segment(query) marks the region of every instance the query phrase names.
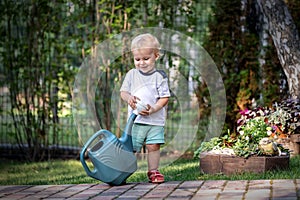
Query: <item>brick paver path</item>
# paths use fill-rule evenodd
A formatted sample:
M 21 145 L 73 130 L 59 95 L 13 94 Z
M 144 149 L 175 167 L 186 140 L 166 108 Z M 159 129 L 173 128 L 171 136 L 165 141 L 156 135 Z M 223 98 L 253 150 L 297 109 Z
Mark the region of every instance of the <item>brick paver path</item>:
M 215 180 L 207 181 L 172 181 L 161 184 L 139 183 L 129 183 L 125 185 L 112 187 L 106 184 L 87 184 L 55 185 L 37 185 L 33 186 L 29 185 L 18 185 L 0 186 L 0 199 L 15 200 L 13 199 L 32 200 L 38 199 L 57 200 L 65 199 L 74 200 L 82 200 L 86 199 L 97 200 L 108 200 L 113 199 L 124 200 L 145 199 L 149 200 L 152 199 L 185 200 L 189 199 L 196 200 L 200 199 L 203 200 L 213 199 L 222 200 L 300 200 L 300 179 L 291 180 L 284 179 L 280 180 L 253 180 L 249 181 L 245 180 L 237 181 Z

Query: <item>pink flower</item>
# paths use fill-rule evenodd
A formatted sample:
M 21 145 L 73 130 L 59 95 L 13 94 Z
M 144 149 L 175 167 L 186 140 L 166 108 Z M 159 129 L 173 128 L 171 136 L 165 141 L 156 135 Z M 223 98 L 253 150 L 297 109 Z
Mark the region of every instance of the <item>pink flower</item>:
M 249 114 L 249 110 L 247 108 L 243 110 L 242 109 L 239 113 L 242 115 L 246 115 Z

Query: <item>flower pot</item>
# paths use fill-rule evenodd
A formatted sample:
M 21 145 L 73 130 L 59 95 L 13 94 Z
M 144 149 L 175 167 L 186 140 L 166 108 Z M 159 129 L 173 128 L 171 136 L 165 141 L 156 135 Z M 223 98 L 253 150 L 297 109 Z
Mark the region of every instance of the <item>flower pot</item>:
M 200 153 L 200 171 L 203 173 L 212 174 L 216 174 L 221 173 L 227 175 L 242 173 L 246 172 L 261 173 L 271 170 L 280 169 L 287 169 L 289 166 L 289 156 L 252 156 L 246 159 L 246 158 L 221 154 Z

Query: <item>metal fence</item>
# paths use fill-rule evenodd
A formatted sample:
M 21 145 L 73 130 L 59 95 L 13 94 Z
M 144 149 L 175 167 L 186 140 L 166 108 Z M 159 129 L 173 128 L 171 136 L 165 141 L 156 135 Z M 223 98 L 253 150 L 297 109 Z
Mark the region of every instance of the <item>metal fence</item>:
M 205 133 L 205 129 L 204 127 L 202 133 L 198 126 L 197 122 L 193 121 L 194 116 L 197 115 L 198 109 L 189 108 L 193 113 L 186 112 L 186 114 L 182 116 L 183 111 L 187 111 L 182 107 L 180 118 L 175 116 L 179 115 L 174 110 L 170 110 L 168 114 L 169 117 L 167 122 L 166 131 L 166 144 L 162 149 L 166 151 L 176 151 L 180 150 L 183 151 L 194 147 L 193 141 Z M 56 140 L 52 140 L 51 128 L 54 128 L 50 126 L 49 133 L 46 134 L 47 140 L 47 148 L 51 151 L 56 151 L 57 156 L 78 157 L 82 144 L 79 139 L 84 137 L 83 141 L 93 134 L 93 131 L 88 127 L 86 127 L 86 131 L 78 133 L 78 131 L 74 123 L 72 115 L 61 117 L 58 123 L 54 125 L 58 128 L 59 132 Z M 9 97 L 9 91 L 5 86 L 1 85 L 0 90 L 0 148 L 1 150 L 0 157 L 18 157 L 20 146 L 16 138 L 14 122 L 10 114 L 11 108 Z M 198 32 L 197 41 L 201 41 L 202 38 L 207 35 L 207 26 L 209 13 L 213 1 L 208 1 L 204 0 L 195 4 L 195 15 L 197 15 L 195 23 L 199 24 L 193 28 L 195 32 Z M 176 18 L 176 22 L 178 26 L 186 24 L 188 19 L 181 16 Z M 112 133 L 119 127 L 112 127 Z M 183 91 L 183 89 L 179 87 L 179 91 Z
M 94 134 L 91 129 L 87 126 L 84 132 L 78 132 L 71 114 L 70 116 L 60 118 L 58 126 L 59 133 L 57 135 L 56 143 L 53 143 L 51 129 L 49 131 L 46 135 L 48 143 L 47 150 L 51 156 L 51 158 L 79 158 L 80 151 L 83 144 L 82 142 L 86 142 L 88 138 Z M 199 132 L 198 124 L 195 124 L 193 119 L 197 113 L 188 112 L 180 115 L 174 114 L 174 110 L 169 110 L 165 129 L 166 135 L 165 134 L 166 142 L 162 149 L 165 153 L 175 152 L 183 152 L 189 149 L 195 148 L 194 142 L 198 137 L 198 130 Z M 16 138 L 16 132 L 12 116 L 9 114 L 11 107 L 9 100 L 7 89 L 2 89 L 0 96 L 1 107 L 0 122 L 0 131 L 1 135 L 0 140 L 0 156 L 3 158 L 20 158 L 23 150 L 27 148 L 27 144 L 19 144 Z M 111 133 L 122 127 L 117 127 L 115 124 L 112 128 Z M 124 124 L 120 126 L 125 126 Z

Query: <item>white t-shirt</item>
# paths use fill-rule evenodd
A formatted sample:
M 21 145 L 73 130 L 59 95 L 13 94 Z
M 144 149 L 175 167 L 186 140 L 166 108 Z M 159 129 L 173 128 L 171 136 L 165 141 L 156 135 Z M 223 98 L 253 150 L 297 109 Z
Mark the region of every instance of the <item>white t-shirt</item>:
M 169 91 L 167 75 L 161 70 L 157 70 L 153 72 L 148 74 L 144 73 L 137 69 L 131 69 L 126 75 L 122 85 L 119 91 L 124 91 L 128 92 L 132 95 L 138 97 L 143 102 L 152 106 L 157 102 L 159 98 L 170 97 L 170 91 Z M 165 122 L 166 114 L 166 110 L 164 106 L 163 108 L 149 116 L 140 116 L 140 115 L 136 118 L 135 123 L 139 123 L 153 125 L 164 126 Z M 128 108 L 128 115 L 130 116 L 133 111 L 129 105 Z

